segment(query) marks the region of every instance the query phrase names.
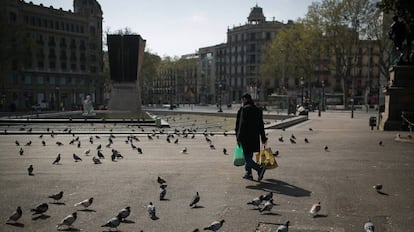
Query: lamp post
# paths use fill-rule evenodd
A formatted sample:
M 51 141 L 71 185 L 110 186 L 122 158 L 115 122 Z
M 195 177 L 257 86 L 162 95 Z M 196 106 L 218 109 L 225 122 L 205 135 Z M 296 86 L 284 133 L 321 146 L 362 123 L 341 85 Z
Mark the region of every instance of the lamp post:
M 301 106 L 305 105 L 304 104 L 304 98 L 303 100 L 304 96 L 304 79 L 302 76 L 300 79 L 301 93 Z
M 321 117 L 321 113 L 322 103 L 323 105 L 321 98 L 322 98 L 321 95 L 321 89 L 319 89 L 319 95 L 318 110 L 318 116 Z M 321 84 L 322 90 L 324 87 L 324 79 L 323 81 L 322 79 Z
M 325 85 L 325 81 L 323 80 L 321 81 L 322 89 L 322 110 L 325 111 L 325 89 L 324 91 Z
M 218 112 L 223 112 L 222 107 L 222 95 L 221 97 L 222 93 L 222 85 L 220 81 L 219 86 L 219 97 L 218 95 L 219 99 L 219 108 Z

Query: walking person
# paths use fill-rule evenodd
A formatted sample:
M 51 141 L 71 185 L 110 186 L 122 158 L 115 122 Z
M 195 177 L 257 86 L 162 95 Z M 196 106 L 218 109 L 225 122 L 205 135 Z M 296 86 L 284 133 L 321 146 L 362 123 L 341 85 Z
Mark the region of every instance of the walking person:
M 242 146 L 245 158 L 245 174 L 242 178 L 253 180 L 252 169 L 256 171 L 258 175 L 258 181 L 262 180 L 265 172 L 265 168 L 257 164 L 253 159 L 253 152 L 260 152 L 260 140 L 265 146 L 267 139 L 265 135 L 263 119 L 263 114 L 262 110 L 255 105 L 250 94 L 244 94 L 241 99 L 242 103 L 242 107 L 238 110 L 236 123 L 235 128 L 237 139 L 237 143 Z

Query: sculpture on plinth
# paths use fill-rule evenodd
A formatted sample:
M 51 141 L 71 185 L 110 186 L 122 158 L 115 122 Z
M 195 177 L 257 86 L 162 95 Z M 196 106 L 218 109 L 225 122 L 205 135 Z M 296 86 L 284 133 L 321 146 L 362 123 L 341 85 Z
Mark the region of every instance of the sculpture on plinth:
M 83 114 L 81 115 L 85 116 L 88 116 L 95 115 L 93 106 L 91 96 L 89 95 L 88 94 L 86 98 L 83 102 Z

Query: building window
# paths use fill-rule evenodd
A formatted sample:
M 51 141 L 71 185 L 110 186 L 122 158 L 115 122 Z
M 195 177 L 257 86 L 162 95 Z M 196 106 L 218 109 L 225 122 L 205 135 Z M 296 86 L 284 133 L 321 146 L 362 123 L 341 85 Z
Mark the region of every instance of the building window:
M 49 64 L 49 68 L 54 70 L 55 68 L 56 70 L 56 63 L 54 61 L 50 61 Z
M 32 83 L 32 79 L 30 75 L 26 75 L 24 78 L 24 84 L 29 85 L 33 84 Z
M 55 85 L 56 84 L 55 79 L 55 77 L 49 77 L 49 84 L 51 85 Z
M 61 77 L 60 80 L 60 85 L 64 86 L 65 84 L 66 86 L 66 78 L 65 77 Z
M 61 68 L 62 70 L 66 70 L 67 68 L 67 63 L 65 62 L 61 62 Z
M 14 12 L 10 12 L 9 16 L 10 22 L 16 22 L 17 18 L 16 13 Z
M 40 76 L 38 76 L 37 79 L 37 84 L 39 85 L 43 85 L 44 83 L 44 77 Z

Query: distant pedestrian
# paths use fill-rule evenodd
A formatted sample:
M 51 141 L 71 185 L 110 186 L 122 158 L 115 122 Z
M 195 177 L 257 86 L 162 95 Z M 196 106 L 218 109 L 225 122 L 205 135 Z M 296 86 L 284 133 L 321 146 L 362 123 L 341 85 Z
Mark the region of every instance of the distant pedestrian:
M 242 146 L 246 162 L 245 167 L 245 174 L 242 178 L 253 180 L 252 169 L 256 170 L 258 175 L 258 181 L 261 181 L 264 175 L 265 168 L 259 165 L 253 161 L 253 152 L 260 152 L 260 139 L 265 146 L 267 139 L 265 133 L 263 119 L 263 114 L 262 110 L 255 105 L 250 94 L 244 94 L 241 99 L 242 103 L 242 107 L 238 110 L 236 123 L 235 128 L 237 139 L 237 143 Z

